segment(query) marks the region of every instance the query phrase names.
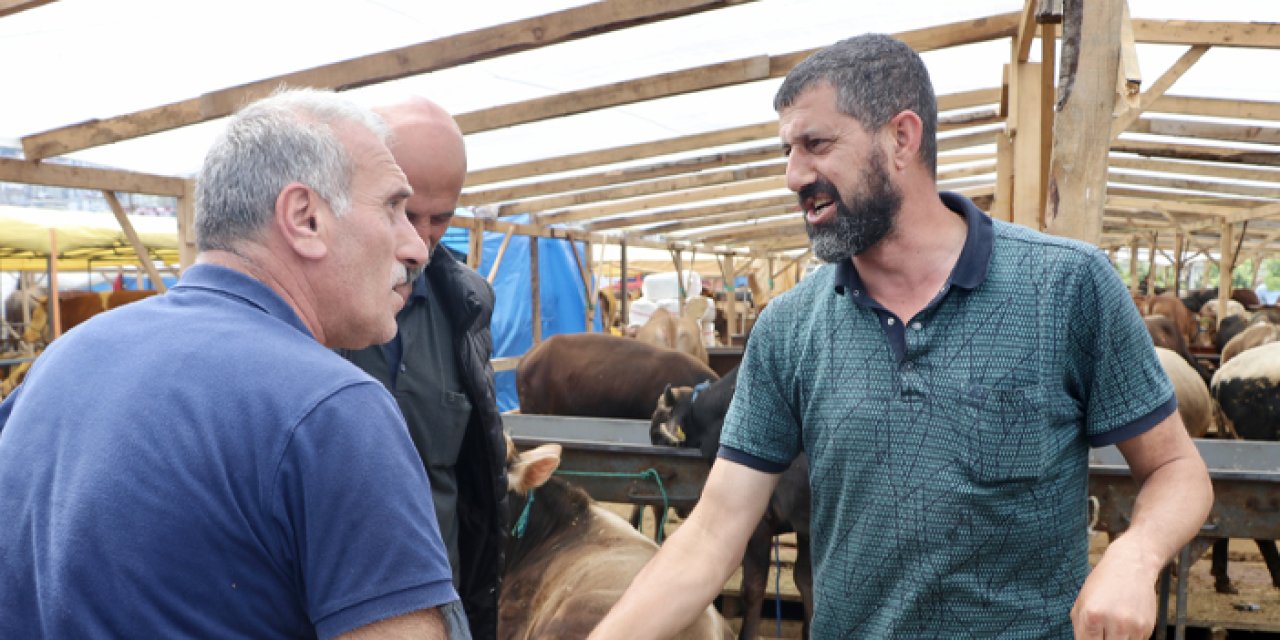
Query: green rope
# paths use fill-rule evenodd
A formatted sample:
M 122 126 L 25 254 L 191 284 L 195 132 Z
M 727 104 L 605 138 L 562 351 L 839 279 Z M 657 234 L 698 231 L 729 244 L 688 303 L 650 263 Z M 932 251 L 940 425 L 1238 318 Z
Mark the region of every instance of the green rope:
M 556 471 L 555 475 L 594 477 L 635 478 L 650 478 L 656 483 L 662 498 L 662 511 L 656 526 L 655 540 L 660 544 L 663 540 L 666 519 L 669 508 L 669 499 L 660 476 L 655 469 L 650 468 L 638 473 L 614 472 L 595 472 L 560 470 Z M 520 520 L 527 520 L 528 504 L 522 516 Z M 532 493 L 529 500 L 532 502 Z M 517 526 L 521 526 L 518 521 Z

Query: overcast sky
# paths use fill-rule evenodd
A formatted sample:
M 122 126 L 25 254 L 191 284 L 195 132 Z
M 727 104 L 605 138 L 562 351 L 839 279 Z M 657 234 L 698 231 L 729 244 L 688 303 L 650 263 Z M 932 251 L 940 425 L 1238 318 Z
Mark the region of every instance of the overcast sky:
M 19 137 L 95 118 L 107 118 L 259 79 L 584 4 L 565 0 L 477 0 L 445 3 L 434 0 L 223 0 L 211 3 L 180 0 L 61 0 L 0 20 L 0 144 L 15 144 Z M 748 4 L 585 39 L 351 92 L 358 101 L 371 105 L 412 91 L 431 97 L 458 114 L 557 93 L 753 55 L 776 55 L 820 46 L 866 31 L 894 32 L 1021 9 L 1019 0 L 918 0 L 874 3 L 849 0 L 761 0 Z M 472 169 L 572 152 L 607 147 L 765 121 L 775 117 L 769 105 L 777 80 L 656 101 L 467 137 Z M 1212 50 L 1169 93 L 1280 101 L 1280 51 Z M 77 153 L 73 157 L 138 171 L 179 175 L 197 170 L 209 139 L 222 125 L 217 121 Z M 997 86 L 1008 43 L 996 42 L 924 55 L 939 94 Z M 1135 18 L 1280 22 L 1280 3 L 1275 0 L 1132 0 Z M 1182 53 L 1183 47 L 1143 47 L 1139 53 L 1145 82 L 1151 82 Z

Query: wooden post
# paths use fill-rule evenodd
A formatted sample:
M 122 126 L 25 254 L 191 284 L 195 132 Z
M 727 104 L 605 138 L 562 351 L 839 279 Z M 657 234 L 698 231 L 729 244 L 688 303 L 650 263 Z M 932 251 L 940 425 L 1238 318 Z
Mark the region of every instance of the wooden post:
M 195 202 L 195 180 L 186 180 L 183 192 L 183 196 L 177 199 L 177 217 L 179 260 L 180 271 L 183 272 L 194 263 L 197 253 L 196 240 L 194 230 Z
M 1146 284 L 1145 295 L 1150 296 L 1155 295 L 1156 258 L 1158 246 L 1158 234 L 1154 232 L 1151 236 L 1151 245 L 1148 260 L 1148 275 Z
M 1129 259 L 1129 286 L 1131 294 L 1136 295 L 1138 292 L 1138 274 L 1137 265 L 1138 239 L 1135 235 L 1131 240 L 1129 250 L 1130 254 Z
M 1259 284 L 1259 277 L 1261 273 L 1261 266 L 1263 258 L 1263 253 L 1261 248 L 1251 256 L 1252 274 L 1250 280 L 1250 289 L 1256 289 Z
M 150 278 L 155 289 L 161 293 L 165 293 L 167 288 L 155 266 L 154 261 L 148 249 L 141 241 L 114 192 L 106 190 L 102 192 L 108 204 L 136 254 L 139 263 Z
M 1031 63 L 1018 63 L 1013 71 L 1012 98 L 1011 109 L 1017 111 L 1016 128 L 1012 140 L 1014 164 L 1013 175 L 1013 195 L 1012 222 L 1041 231 L 1042 209 L 1040 177 L 1041 142 L 1040 65 Z
M 474 217 L 470 231 L 468 259 L 468 266 L 474 270 L 478 270 L 482 264 L 483 254 L 483 242 L 486 224 L 484 219 Z
M 995 191 L 991 206 L 990 214 L 992 218 L 1012 223 L 1014 170 L 1014 146 L 1008 135 L 1000 131 L 996 136 L 996 152 L 997 166 Z
M 733 336 L 741 333 L 738 324 L 736 285 L 733 253 L 727 253 L 723 260 L 722 275 L 725 279 L 726 304 L 725 309 L 726 329 L 725 346 L 733 346 Z
M 586 331 L 593 332 L 593 322 L 598 304 L 597 279 L 593 271 L 593 264 L 592 247 L 590 241 L 584 241 L 585 276 L 587 280 L 587 292 Z M 602 324 L 602 329 L 608 330 Z
M 58 257 L 59 251 L 58 247 L 57 230 L 52 228 L 48 231 L 50 235 L 50 250 L 48 260 L 49 291 L 47 301 L 49 308 L 48 316 L 50 320 L 51 340 L 57 339 L 61 334 L 60 303 L 58 281 Z
M 532 334 L 533 346 L 539 344 L 542 339 L 542 327 L 540 285 L 539 260 L 539 242 L 541 229 L 539 227 L 535 233 L 529 235 L 529 251 L 531 271 L 531 297 L 532 303 L 531 310 Z
M 682 260 L 682 252 L 674 247 L 668 249 L 672 257 L 672 261 L 675 269 L 677 284 L 677 316 L 683 315 L 684 301 L 686 296 Z
M 1179 232 L 1175 236 L 1175 246 L 1173 278 L 1173 292 L 1175 297 L 1181 297 L 1181 279 L 1183 271 L 1184 262 L 1185 238 L 1183 233 Z
M 1231 298 L 1232 274 L 1234 267 L 1233 254 L 1233 226 L 1229 221 L 1223 220 L 1221 224 L 1220 253 L 1219 265 L 1220 269 L 1218 302 L 1219 301 L 1217 322 L 1220 327 L 1227 310 L 1227 303 Z
M 620 284 L 619 303 L 620 307 L 619 318 L 619 322 L 624 329 L 629 326 L 629 295 L 628 266 L 627 243 L 625 237 L 620 242 Z
M 1115 83 L 1120 61 L 1120 26 L 1124 3 L 1120 0 L 1067 0 L 1064 10 L 1062 70 L 1058 93 L 1058 111 L 1054 126 L 1053 158 L 1046 211 L 1046 229 L 1051 233 L 1071 237 L 1096 245 L 1100 242 L 1106 194 L 1106 177 L 1111 134 L 1112 113 L 1115 103 Z
M 499 268 L 504 257 L 516 226 L 509 226 L 500 245 L 494 261 L 491 266 L 490 271 L 487 277 L 487 281 L 492 285 L 496 278 Z
M 1047 199 L 1052 157 L 1055 90 L 1056 45 L 1057 31 L 1055 24 L 1041 24 L 1041 54 L 1039 95 L 1040 99 L 1039 121 L 1040 131 L 1038 137 L 1040 144 L 1040 151 L 1038 184 L 1040 188 L 1038 200 L 1040 209 L 1039 228 L 1045 229 L 1045 204 Z

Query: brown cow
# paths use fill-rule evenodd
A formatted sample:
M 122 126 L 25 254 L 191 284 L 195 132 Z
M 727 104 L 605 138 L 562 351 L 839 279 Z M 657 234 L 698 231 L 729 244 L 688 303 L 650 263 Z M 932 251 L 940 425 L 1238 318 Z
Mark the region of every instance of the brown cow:
M 1148 315 L 1143 318 L 1145 324 L 1155 346 L 1165 348 L 1182 357 L 1195 371 L 1207 386 L 1212 374 L 1196 359 L 1191 354 L 1184 336 L 1170 319 L 1162 315 Z
M 583 490 L 551 475 L 560 463 L 560 445 L 550 444 L 518 455 L 508 438 L 508 485 L 510 490 L 511 522 L 517 523 L 507 545 L 504 583 L 499 602 L 498 639 L 505 640 L 560 639 L 585 638 L 616 602 L 640 570 L 657 553 L 657 545 L 629 526 L 621 517 L 595 504 Z M 694 623 L 673 637 L 686 640 L 725 640 L 732 637 L 730 627 L 715 609 L 709 605 Z
M 1176 297 L 1171 294 L 1167 293 L 1145 298 L 1140 309 L 1142 315 L 1161 315 L 1170 319 L 1184 338 L 1187 344 L 1192 344 L 1199 329 L 1196 316 Z
M 719 377 L 711 368 L 687 354 L 631 339 L 595 333 L 554 335 L 528 352 L 521 360 L 517 370 L 517 390 L 521 413 L 616 418 L 649 419 L 654 411 L 658 397 L 666 386 L 690 386 Z
M 77 291 L 60 292 L 58 305 L 60 329 L 64 333 L 99 313 L 155 295 L 155 290 L 126 290 L 97 292 Z M 39 341 L 50 325 L 45 308 L 47 304 L 47 296 L 40 299 L 40 304 L 35 308 L 30 325 L 24 333 L 24 340 L 28 342 Z

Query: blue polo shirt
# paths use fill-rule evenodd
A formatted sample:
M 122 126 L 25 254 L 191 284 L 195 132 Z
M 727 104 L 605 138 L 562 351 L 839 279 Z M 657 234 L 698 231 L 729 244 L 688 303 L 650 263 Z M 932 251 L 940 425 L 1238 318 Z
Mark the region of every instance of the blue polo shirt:
M 318 343 L 284 300 L 258 281 L 223 267 L 197 264 L 169 293 L 101 314 L 56 340 L 34 365 L 23 385 L 0 406 L 0 612 L 0 638 L 190 637 L 330 637 L 385 618 L 457 600 L 433 512 L 427 480 L 393 400 L 379 383 Z
M 1098 248 L 992 220 L 961 196 L 943 193 L 942 202 L 965 219 L 969 230 L 962 253 L 945 286 L 915 318 L 898 318 L 866 294 L 852 261 L 824 266 L 768 306 L 754 328 L 723 430 L 721 456 L 767 472 L 780 472 L 803 449 L 810 462 L 815 590 L 814 637 L 935 637 L 1072 638 L 1069 610 L 1088 571 L 1086 520 L 1088 447 L 1115 443 L 1143 433 L 1176 410 L 1172 388 L 1156 359 L 1150 338 L 1121 280 Z

